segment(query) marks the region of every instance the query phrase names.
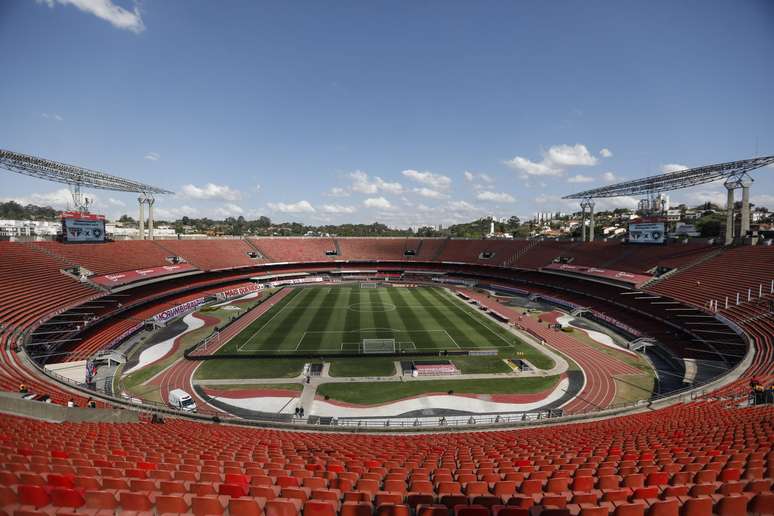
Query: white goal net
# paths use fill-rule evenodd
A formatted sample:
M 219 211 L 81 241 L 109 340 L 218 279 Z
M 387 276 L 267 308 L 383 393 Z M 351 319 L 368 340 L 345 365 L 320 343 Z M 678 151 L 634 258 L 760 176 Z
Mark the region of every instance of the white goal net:
M 377 353 L 394 353 L 396 349 L 396 343 L 395 339 L 362 339 L 361 350 L 362 354 Z

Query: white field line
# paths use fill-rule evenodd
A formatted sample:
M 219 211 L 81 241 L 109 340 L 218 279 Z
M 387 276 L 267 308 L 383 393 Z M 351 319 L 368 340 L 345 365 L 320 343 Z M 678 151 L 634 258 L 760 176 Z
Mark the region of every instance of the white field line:
M 238 352 L 242 352 L 253 339 L 257 335 L 269 324 L 287 308 L 295 301 L 295 295 L 294 298 L 290 299 L 281 309 L 264 324 L 250 336 L 250 338 L 246 341 L 239 347 L 237 349 Z
M 462 349 L 462 348 L 450 334 L 445 330 L 443 330 L 444 332 L 451 341 L 453 343 L 460 349 Z
M 497 333 L 472 314 L 468 312 L 467 308 L 467 304 L 464 305 L 466 308 L 464 311 L 459 305 L 458 297 L 452 295 L 445 290 L 443 290 L 447 297 L 451 297 L 454 301 L 454 306 L 487 330 L 491 333 L 505 342 L 509 347 L 513 347 L 513 344 L 501 335 Z

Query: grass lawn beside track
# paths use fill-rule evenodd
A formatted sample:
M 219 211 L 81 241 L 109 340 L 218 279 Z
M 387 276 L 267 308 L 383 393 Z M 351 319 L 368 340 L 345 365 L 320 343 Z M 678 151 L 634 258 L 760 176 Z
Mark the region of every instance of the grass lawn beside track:
M 447 392 L 451 390 L 458 394 L 523 394 L 540 392 L 555 387 L 559 380 L 559 375 L 554 376 L 507 379 L 483 380 L 438 380 L 401 382 L 397 381 L 369 383 L 355 383 L 349 382 L 324 384 L 318 387 L 317 396 L 328 396 L 333 400 L 358 404 L 373 404 L 393 401 L 430 392 Z

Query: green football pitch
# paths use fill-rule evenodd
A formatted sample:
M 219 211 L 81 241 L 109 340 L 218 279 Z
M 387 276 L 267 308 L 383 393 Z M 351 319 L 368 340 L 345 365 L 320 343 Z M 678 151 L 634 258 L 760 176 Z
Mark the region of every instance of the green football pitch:
M 269 353 L 288 354 L 318 353 L 333 356 L 339 353 L 360 353 L 365 339 L 386 339 L 394 341 L 395 350 L 408 353 L 447 350 L 497 349 L 501 354 L 518 355 L 534 362 L 544 363 L 549 359 L 534 348 L 524 343 L 481 311 L 459 299 L 445 289 L 433 287 L 400 288 L 393 287 L 362 288 L 357 283 L 337 286 L 320 286 L 295 288 L 279 302 L 224 346 L 218 353 L 263 354 Z

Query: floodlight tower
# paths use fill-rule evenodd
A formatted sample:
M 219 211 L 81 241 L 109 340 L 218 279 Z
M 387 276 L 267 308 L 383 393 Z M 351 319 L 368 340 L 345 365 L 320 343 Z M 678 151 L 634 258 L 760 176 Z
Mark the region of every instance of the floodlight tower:
M 42 158 L 0 149 L 0 168 L 4 168 L 10 171 L 47 180 L 66 184 L 70 190 L 75 207 L 82 212 L 87 212 L 91 201 L 83 195 L 81 191 L 82 187 L 87 187 L 115 191 L 140 193 L 139 201 L 140 215 L 140 238 L 144 238 L 144 214 L 143 203 L 147 203 L 149 207 L 149 237 L 153 239 L 153 206 L 155 202 L 155 195 L 172 194 L 173 192 L 146 184 L 101 172 Z
M 728 214 L 725 245 L 733 243 L 733 221 L 734 189 L 742 188 L 742 206 L 740 236 L 744 236 L 750 229 L 750 207 L 749 202 L 750 188 L 753 181 L 748 173 L 754 170 L 774 163 L 774 156 L 765 156 L 742 160 L 703 166 L 672 173 L 667 173 L 619 183 L 577 193 L 563 197 L 563 199 L 581 199 L 582 214 L 585 222 L 585 207 L 591 207 L 590 220 L 591 240 L 593 240 L 593 199 L 600 198 L 640 195 L 646 195 L 651 199 L 641 199 L 640 208 L 647 206 L 649 210 L 653 210 L 655 205 L 659 205 L 654 196 L 660 193 L 723 180 L 728 192 Z M 585 241 L 585 230 L 582 237 Z

